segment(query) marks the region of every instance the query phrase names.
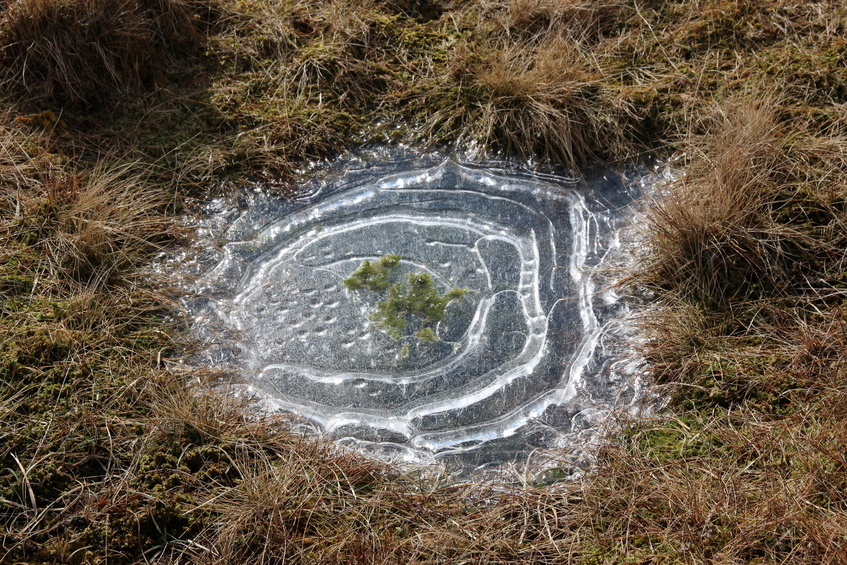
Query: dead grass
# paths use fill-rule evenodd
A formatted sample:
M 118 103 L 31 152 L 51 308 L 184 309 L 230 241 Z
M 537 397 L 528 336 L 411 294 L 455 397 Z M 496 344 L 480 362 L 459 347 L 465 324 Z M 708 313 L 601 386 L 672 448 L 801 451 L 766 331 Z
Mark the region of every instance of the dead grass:
M 147 379 L 156 378 L 156 356 L 173 349 L 172 341 L 155 320 L 169 300 L 161 293 L 140 285 L 137 270 L 173 234 L 170 221 L 161 214 L 163 199 L 125 166 L 85 171 L 46 150 L 51 138 L 17 133 L 6 119 L 0 139 L 0 205 L 3 211 L 0 231 L 4 260 L 0 275 L 2 335 L 0 342 L 0 372 L 2 376 L 4 433 L 0 445 L 4 466 L 2 485 L 3 563 L 13 559 L 65 560 L 91 549 L 82 540 L 85 528 L 67 527 L 75 519 L 89 525 L 104 515 L 93 511 L 110 501 L 108 491 L 118 483 L 137 436 L 132 406 L 145 394 Z
M 86 282 L 107 281 L 138 261 L 139 257 L 148 256 L 173 237 L 172 224 L 162 214 L 163 205 L 161 192 L 130 173 L 132 164 L 116 170 L 96 169 L 78 181 L 72 179 L 66 188 L 70 193 L 63 196 L 66 200 L 56 212 L 55 220 L 59 226 L 46 244 L 51 263 L 50 269 L 67 269 L 78 278 L 87 278 Z
M 683 562 L 699 563 L 711 560 L 728 563 L 747 562 L 843 563 L 847 557 L 844 532 L 847 502 L 844 497 L 844 447 L 845 341 L 843 312 L 837 309 L 823 313 L 788 312 L 774 325 L 754 321 L 755 333 L 718 344 L 708 343 L 699 346 L 699 366 L 690 366 L 676 382 L 688 385 L 678 396 L 689 409 L 674 420 L 651 427 L 642 423 L 623 445 L 606 453 L 607 459 L 592 485 L 598 510 L 595 519 L 603 532 L 597 540 L 611 553 L 624 552 L 623 547 L 639 547 L 642 560 L 684 555 Z
M 847 503 L 843 496 L 844 403 L 845 385 L 844 253 L 842 225 L 845 219 L 844 140 L 798 119 L 772 98 L 749 98 L 744 107 L 729 101 L 696 126 L 705 134 L 688 137 L 686 170 L 646 210 L 645 230 L 650 243 L 634 281 L 656 293 L 661 305 L 645 319 L 644 329 L 653 339 L 643 350 L 652 363 L 654 376 L 671 394 L 676 419 L 654 426 L 636 425 L 629 441 L 608 453 L 589 489 L 598 487 L 593 532 L 603 532 L 596 540 L 600 555 L 632 554 L 642 561 L 746 563 L 750 562 L 843 563 L 847 557 L 844 532 Z
M 26 169 L 33 169 L 26 153 L 21 153 L 9 128 L 3 132 L 5 162 L 0 165 L 13 176 L 5 185 L 2 201 L 5 212 L 3 231 L 10 238 L 25 233 L 23 244 L 28 240 L 38 241 L 40 253 L 38 269 L 45 279 L 72 281 L 88 291 L 100 288 L 129 270 L 144 257 L 148 257 L 176 235 L 174 224 L 162 214 L 166 206 L 161 189 L 151 187 L 137 171 L 137 163 L 109 167 L 104 164 L 93 170 L 77 173 L 67 164 L 47 162 L 47 170 L 34 169 L 38 177 L 27 176 Z
M 2 79 L 20 96 L 26 97 L 28 106 L 38 108 L 43 104 L 80 105 L 86 108 L 97 108 L 114 101 L 115 95 L 124 92 L 136 92 L 163 82 L 166 60 L 189 53 L 201 37 L 194 28 L 185 4 L 179 1 L 165 0 L 122 1 L 82 0 L 59 2 L 48 0 L 21 0 L 9 3 L 0 22 L 0 44 L 2 48 Z
M 680 177 L 669 184 L 644 213 L 645 231 L 651 239 L 651 252 L 645 259 L 643 284 L 683 293 L 685 299 L 711 307 L 724 308 L 733 302 L 765 296 L 775 297 L 793 292 L 803 267 L 802 262 L 817 243 L 790 223 L 779 221 L 774 213 L 795 197 L 792 177 L 802 170 L 804 157 L 797 150 L 798 130 L 809 132 L 803 124 L 779 124 L 776 117 L 777 108 L 772 99 L 740 105 L 730 102 L 718 109 L 703 128 L 707 133 L 689 139 L 686 163 Z M 836 206 L 829 209 L 833 219 L 839 216 Z
M 553 35 L 564 34 L 581 43 L 592 43 L 614 26 L 621 11 L 627 7 L 627 3 L 616 0 L 600 1 L 568 0 L 511 0 L 506 2 L 498 2 L 484 3 L 485 10 L 490 13 L 497 23 L 513 34 L 531 37 L 541 33 Z
M 537 154 L 542 154 L 571 165 L 587 162 L 593 157 L 592 144 L 598 133 L 594 130 L 593 109 L 589 94 L 596 80 L 580 58 L 577 45 L 561 36 L 545 40 L 535 48 L 507 46 L 497 51 L 496 59 L 486 62 L 473 76 L 474 83 L 484 97 L 480 102 L 481 114 L 478 123 L 471 126 L 467 137 L 484 140 L 484 144 L 503 147 L 526 157 Z
M 442 64 L 433 64 L 433 73 L 416 86 L 411 94 L 412 108 L 433 108 L 425 118 L 425 132 L 433 139 L 459 139 L 511 155 L 527 158 L 537 157 L 546 162 L 575 169 L 602 158 L 619 157 L 632 151 L 632 139 L 628 139 L 627 106 L 625 101 L 615 99 L 603 86 L 603 72 L 592 57 L 589 46 L 606 7 L 598 4 L 557 4 L 542 3 L 523 13 L 523 6 L 484 6 L 470 40 L 464 38 Z M 528 21 L 518 18 L 520 12 Z M 475 16 L 465 16 L 472 22 Z
M 395 61 L 403 55 L 394 53 L 394 38 L 383 33 L 384 27 L 395 23 L 376 2 L 354 3 L 339 1 L 317 4 L 298 2 L 273 3 L 255 1 L 223 6 L 223 15 L 209 39 L 221 61 L 223 72 L 213 80 L 209 101 L 221 119 L 235 131 L 228 150 L 241 165 L 267 179 L 287 178 L 298 164 L 336 154 L 338 148 L 360 133 L 363 121 L 381 101 L 388 88 L 388 73 L 385 67 L 386 58 Z
M 220 563 L 281 563 L 313 560 L 319 562 L 351 562 L 373 560 L 378 562 L 397 551 L 397 547 L 391 547 L 392 529 L 398 527 L 392 523 L 398 516 L 385 489 L 372 493 L 373 484 L 380 482 L 378 466 L 342 457 L 336 461 L 328 460 L 317 451 L 317 446 L 304 444 L 277 454 L 272 458 L 254 453 L 237 454 L 233 464 L 241 479 L 239 486 L 227 492 L 215 505 L 220 513 L 214 527 L 215 548 Z M 384 515 L 390 509 L 394 510 L 391 517 Z
M 805 420 L 801 424 L 764 420 L 758 413 L 740 410 L 727 413 L 712 413 L 700 420 L 695 416 L 651 429 L 645 426 L 632 438 L 633 443 L 605 454 L 606 460 L 585 498 L 596 511 L 590 519 L 596 536 L 592 541 L 599 555 L 628 555 L 634 562 L 725 563 L 772 562 L 813 563 L 843 563 L 845 558 L 844 533 L 843 463 L 815 447 L 824 434 L 829 441 L 835 438 L 821 427 L 837 423 Z M 819 505 L 823 491 L 828 492 L 826 506 Z

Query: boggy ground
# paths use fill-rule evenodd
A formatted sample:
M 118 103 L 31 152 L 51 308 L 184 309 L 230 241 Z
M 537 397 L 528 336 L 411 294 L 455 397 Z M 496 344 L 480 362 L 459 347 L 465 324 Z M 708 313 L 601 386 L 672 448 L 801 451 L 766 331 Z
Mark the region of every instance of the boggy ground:
M 622 0 L 306 1 L 279 0 L 12 0 L 0 4 L 0 68 L 3 110 L 0 114 L 0 460 L 0 563 L 759 563 L 847 564 L 847 145 L 847 10 L 841 1 Z M 292 191 L 300 169 L 349 147 L 402 141 L 469 144 L 558 166 L 674 155 L 681 172 L 643 211 L 646 242 L 626 286 L 658 305 L 642 318 L 651 377 L 672 399 L 664 419 L 633 423 L 599 454 L 599 465 L 578 484 L 528 485 L 503 492 L 491 486 L 434 484 L 287 433 L 283 422 L 249 422 L 238 404 L 207 392 L 218 375 L 179 371 L 168 358 L 186 344 L 169 288 L 141 270 L 153 255 L 186 237 L 172 220 L 187 196 L 204 197 L 242 179 L 264 180 L 281 193 Z

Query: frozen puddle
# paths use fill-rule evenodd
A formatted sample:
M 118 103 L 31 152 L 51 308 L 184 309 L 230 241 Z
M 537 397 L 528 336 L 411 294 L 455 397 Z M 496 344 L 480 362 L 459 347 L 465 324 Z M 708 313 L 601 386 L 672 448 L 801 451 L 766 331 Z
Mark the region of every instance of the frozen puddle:
M 303 425 L 385 458 L 410 462 L 442 462 L 467 468 L 523 459 L 536 448 L 573 447 L 592 432 L 609 409 L 628 405 L 637 395 L 637 378 L 626 348 L 628 306 L 614 294 L 601 270 L 619 250 L 620 231 L 639 186 L 616 176 L 579 183 L 558 178 L 497 172 L 447 161 L 434 166 L 408 170 L 359 171 L 296 202 L 277 202 L 257 195 L 232 208 L 220 204 L 201 225 L 201 249 L 189 263 L 195 272 L 189 309 L 194 317 L 193 330 L 202 343 L 201 363 L 235 370 L 244 378 L 232 386 L 256 399 L 263 410 L 295 414 Z M 389 284 L 408 283 L 407 276 L 427 273 L 441 296 L 452 288 L 467 289 L 463 297 L 449 302 L 441 319 L 428 321 L 434 340 L 416 336 L 425 323 L 420 314 L 401 314 L 407 327 L 393 334 L 373 316 L 390 291 L 370 288 L 349 289 L 344 283 L 366 260 L 375 263 L 388 254 L 399 256 L 399 264 L 388 270 Z

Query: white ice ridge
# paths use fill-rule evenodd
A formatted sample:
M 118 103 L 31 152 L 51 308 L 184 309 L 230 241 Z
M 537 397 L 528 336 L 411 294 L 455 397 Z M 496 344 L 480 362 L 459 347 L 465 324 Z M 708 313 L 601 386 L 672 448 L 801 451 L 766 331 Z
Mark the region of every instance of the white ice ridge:
M 196 283 L 210 298 L 197 302 L 195 332 L 211 344 L 208 359 L 226 358 L 243 376 L 250 394 L 261 399 L 265 407 L 299 416 L 327 434 L 346 437 L 359 446 L 398 444 L 397 452 L 427 460 L 446 454 L 486 451 L 493 458 L 511 458 L 540 446 L 557 444 L 557 434 L 569 433 L 573 416 L 591 406 L 608 407 L 621 396 L 620 378 L 612 391 L 603 389 L 612 348 L 602 347 L 610 320 L 625 308 L 614 295 L 595 296 L 598 270 L 619 245 L 620 209 L 603 205 L 590 184 L 528 175 L 508 175 L 446 161 L 434 167 L 385 174 L 351 185 L 317 192 L 311 200 L 268 216 L 254 215 L 254 229 L 225 244 L 216 264 Z M 441 293 L 453 288 L 468 289 L 463 298 L 449 303 L 444 317 L 434 325 L 436 340 L 421 340 L 414 333 L 423 321 L 410 316 L 409 329 L 396 340 L 371 319 L 387 292 L 368 289 L 351 290 L 343 283 L 365 260 L 376 261 L 389 254 L 401 257 L 391 283 L 402 282 L 408 274 L 428 273 Z

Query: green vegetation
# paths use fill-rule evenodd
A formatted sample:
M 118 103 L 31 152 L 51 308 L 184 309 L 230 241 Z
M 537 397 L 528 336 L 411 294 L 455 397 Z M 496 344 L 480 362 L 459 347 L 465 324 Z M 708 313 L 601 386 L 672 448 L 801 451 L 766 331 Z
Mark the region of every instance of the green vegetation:
M 398 255 L 388 254 L 379 259 L 376 263 L 372 263 L 366 259 L 356 270 L 352 275 L 343 281 L 346 287 L 351 290 L 366 288 L 374 291 L 387 290 L 390 285 L 389 277 L 400 263 L 401 258 Z
M 414 335 L 420 339 L 429 341 L 437 339 L 431 326 L 443 319 L 448 303 L 460 299 L 466 294 L 467 289 L 452 288 L 442 296 L 428 273 L 408 275 L 408 285 L 401 282 L 397 283 L 390 288 L 388 298 L 377 305 L 377 310 L 371 317 L 377 326 L 387 330 L 389 336 L 396 340 L 401 338 L 408 325 L 410 316 L 419 318 L 420 327 Z
M 383 257 L 374 264 L 367 260 L 343 283 L 351 290 L 365 288 L 376 291 L 389 290 L 387 299 L 378 303 L 376 312 L 372 314 L 371 319 L 377 327 L 385 330 L 389 336 L 396 341 L 402 338 L 411 318 L 419 328 L 414 335 L 422 341 L 432 341 L 438 339 L 431 325 L 443 320 L 449 302 L 462 299 L 467 292 L 467 289 L 452 288 L 443 295 L 438 290 L 431 276 L 427 273 L 409 274 L 405 283 L 401 281 L 391 285 L 390 276 L 399 264 L 400 256 L 390 254 Z
M 838 1 L 630 0 L 388 0 L 304 2 L 297 0 L 9 0 L 0 11 L 0 554 L 0 563 L 689 563 L 837 564 L 847 562 L 847 288 L 847 6 Z M 185 346 L 166 283 L 142 270 L 155 253 L 185 237 L 171 220 L 187 194 L 204 197 L 242 179 L 259 180 L 281 193 L 292 193 L 302 166 L 364 143 L 450 144 L 458 141 L 559 168 L 652 155 L 675 158 L 679 174 L 643 211 L 644 246 L 626 287 L 657 302 L 642 322 L 651 378 L 672 397 L 667 419 L 633 424 L 599 455 L 598 467 L 574 485 L 502 489 L 420 482 L 396 470 L 288 433 L 280 422 L 255 422 L 234 399 L 217 397 L 208 387 L 217 377 L 169 363 L 169 355 Z M 408 282 L 387 313 L 399 318 L 438 315 L 431 281 Z

